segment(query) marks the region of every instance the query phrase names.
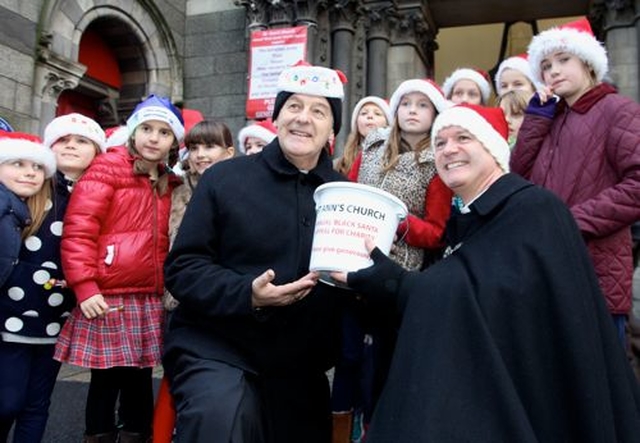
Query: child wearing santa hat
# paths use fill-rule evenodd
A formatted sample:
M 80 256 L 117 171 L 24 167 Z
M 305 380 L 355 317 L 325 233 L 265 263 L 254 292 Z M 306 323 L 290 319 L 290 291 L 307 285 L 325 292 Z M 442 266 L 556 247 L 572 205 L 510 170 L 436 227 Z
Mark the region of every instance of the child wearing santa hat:
M 238 135 L 240 152 L 246 155 L 252 155 L 258 153 L 277 136 L 277 129 L 271 121 L 267 120 L 263 120 L 246 126 L 240 130 Z
M 450 76 L 446 78 L 442 86 L 445 97 L 456 104 L 463 103 L 467 103 L 479 105 L 484 105 L 488 104 L 491 94 L 491 86 L 488 74 L 484 71 L 478 69 L 466 68 L 459 68 L 452 72 Z
M 168 251 L 168 221 L 171 204 L 171 190 L 181 182 L 164 165 L 170 150 L 177 147 L 184 134 L 183 120 L 180 113 L 168 99 L 152 95 L 137 105 L 127 122 L 129 136 L 126 146 L 112 147 L 107 154 L 98 156 L 76 184 L 67 209 L 62 244 L 62 260 L 68 285 L 75 293 L 78 305 L 72 312 L 59 337 L 54 358 L 60 361 L 91 369 L 91 379 L 87 400 L 85 422 L 87 439 L 113 441 L 116 437 L 115 409 L 119 398 L 119 437 L 121 441 L 144 441 L 150 433 L 153 409 L 152 369 L 160 363 L 165 314 L 162 303 L 164 259 Z
M 450 212 L 452 193 L 442 182 L 436 172 L 433 153 L 429 148 L 431 127 L 436 116 L 450 105 L 437 85 L 429 79 L 412 79 L 402 82 L 391 96 L 389 107 L 391 127 L 378 129 L 371 132 L 364 141 L 360 162 L 353 165 L 348 177 L 354 181 L 379 188 L 396 196 L 410 208 L 410 215 L 399 226 L 396 240 L 390 254 L 392 259 L 406 269 L 422 269 L 430 264 L 431 258 L 439 256 L 442 234 Z M 393 349 L 393 338 L 396 325 L 387 318 L 384 325 L 372 330 L 357 323 L 357 318 L 347 313 L 345 323 L 353 335 L 366 333 L 369 350 L 364 354 L 377 356 L 369 360 L 352 361 L 359 354 L 343 347 L 343 357 L 336 369 L 333 404 L 334 411 L 345 411 L 353 400 L 348 398 L 349 391 L 345 381 L 350 371 L 366 369 L 374 381 L 362 391 L 362 414 L 362 425 L 356 412 L 355 430 L 358 438 L 362 439 L 378 397 Z M 345 343 L 356 342 L 345 333 Z
M 618 94 L 615 89 L 603 80 L 608 70 L 608 60 L 605 48 L 594 36 L 587 18 L 560 27 L 552 28 L 533 37 L 528 49 L 530 66 L 535 79 L 544 84 L 544 88 L 535 94 L 528 107 L 511 160 L 512 169 L 531 181 L 556 193 L 569 207 L 577 222 L 591 254 L 608 306 L 623 343 L 625 318 L 631 307 L 632 263 L 632 247 L 629 226 L 640 218 L 640 104 Z
M 389 126 L 392 120 L 389 105 L 384 99 L 376 96 L 367 96 L 358 101 L 352 112 L 351 121 L 351 131 L 347 138 L 342 156 L 335 161 L 335 169 L 345 175 L 347 175 L 355 162 L 359 160 L 363 141 L 369 133 L 376 129 Z
M 512 90 L 520 90 L 527 94 L 530 98 L 535 92 L 538 86 L 537 82 L 533 76 L 526 54 L 506 58 L 500 63 L 495 78 L 495 89 L 498 97 Z
M 59 244 L 52 245 L 38 237 L 40 227 L 50 228 L 59 239 L 61 226 L 46 224 L 47 214 L 52 212 L 51 183 L 56 170 L 56 157 L 37 137 L 26 133 L 0 131 L 0 241 L 2 245 L 0 258 L 0 375 L 0 441 L 6 441 L 10 428 L 14 426 L 14 441 L 40 441 L 45 430 L 50 396 L 54 386 L 59 365 L 51 359 L 56 337 L 69 306 L 59 307 L 64 297 L 59 288 L 53 292 L 42 288 L 51 277 L 60 277 L 59 260 Z M 40 261 L 29 260 L 34 254 L 39 254 Z

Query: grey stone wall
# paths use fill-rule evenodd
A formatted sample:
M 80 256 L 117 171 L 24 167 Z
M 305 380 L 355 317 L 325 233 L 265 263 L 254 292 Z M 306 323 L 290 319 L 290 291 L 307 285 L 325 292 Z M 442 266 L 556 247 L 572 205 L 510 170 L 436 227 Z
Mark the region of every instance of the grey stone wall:
M 33 123 L 32 106 L 34 75 L 34 55 L 36 43 L 36 25 L 42 1 L 0 0 L 0 65 L 0 116 L 4 118 L 17 130 L 30 131 Z
M 188 16 L 186 20 L 184 80 L 184 95 L 186 107 L 200 110 L 206 118 L 215 118 L 224 121 L 230 128 L 235 137 L 240 129 L 246 124 L 245 113 L 245 103 L 247 92 L 248 52 L 248 35 L 244 9 L 234 7 L 230 9 Z

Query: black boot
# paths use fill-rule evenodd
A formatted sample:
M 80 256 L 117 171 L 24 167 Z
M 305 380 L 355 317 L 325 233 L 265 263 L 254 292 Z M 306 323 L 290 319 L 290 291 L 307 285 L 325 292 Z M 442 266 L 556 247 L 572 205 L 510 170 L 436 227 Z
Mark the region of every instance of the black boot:
M 151 441 L 149 434 L 125 431 L 126 430 L 119 430 L 119 443 L 147 443 Z
M 116 432 L 111 432 L 109 433 L 98 434 L 90 435 L 85 435 L 82 443 L 116 443 Z

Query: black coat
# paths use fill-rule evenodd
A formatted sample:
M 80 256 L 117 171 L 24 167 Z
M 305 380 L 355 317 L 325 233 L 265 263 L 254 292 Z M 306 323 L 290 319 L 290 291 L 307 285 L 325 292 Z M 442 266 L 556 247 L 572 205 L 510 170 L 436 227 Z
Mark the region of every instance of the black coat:
M 422 273 L 386 272 L 387 278 L 374 271 L 384 263 L 381 259 L 373 269 L 350 276 L 349 283 L 364 293 L 374 285 L 397 290 L 404 314 L 390 374 L 374 416 L 367 439 L 368 443 L 465 442 L 595 442 L 640 442 L 640 394 L 617 336 L 583 241 L 569 211 L 555 196 L 514 175 L 505 175 L 472 205 L 471 214 L 454 214 L 447 228 L 447 239 L 453 253 Z
M 281 410 L 296 411 L 297 403 L 316 402 L 328 412 L 328 389 L 316 386 L 305 386 L 305 380 L 326 380 L 323 373 L 333 366 L 339 350 L 339 317 L 344 291 L 320 283 L 301 301 L 288 306 L 266 308 L 256 311 L 251 307 L 252 281 L 269 268 L 275 270 L 275 285 L 293 282 L 308 273 L 315 218 L 314 190 L 322 183 L 346 179 L 333 170 L 329 157 L 323 152 L 317 167 L 305 175 L 285 159 L 276 139 L 258 155 L 241 157 L 216 164 L 206 171 L 195 190 L 165 265 L 165 286 L 181 304 L 172 315 L 166 336 L 165 356 L 175 352 L 189 352 L 202 358 L 219 360 L 257 374 L 265 380 L 266 391 L 273 392 L 271 381 L 287 391 L 266 400 L 268 412 L 278 414 Z M 290 433 L 298 436 L 307 434 L 302 423 L 285 423 L 281 425 L 301 429 Z M 324 398 L 307 398 L 305 392 L 324 392 Z

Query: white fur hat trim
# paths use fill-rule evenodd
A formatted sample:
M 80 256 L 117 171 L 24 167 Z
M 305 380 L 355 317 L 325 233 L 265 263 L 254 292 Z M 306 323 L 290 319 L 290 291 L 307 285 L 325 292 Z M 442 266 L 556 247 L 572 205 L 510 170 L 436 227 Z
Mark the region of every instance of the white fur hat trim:
M 241 129 L 238 135 L 239 143 L 238 147 L 241 152 L 245 154 L 245 144 L 246 140 L 250 137 L 254 137 L 264 141 L 268 144 L 275 138 L 277 134 L 266 128 L 258 124 L 251 124 Z
M 437 135 L 442 129 L 452 126 L 458 126 L 464 128 L 476 137 L 484 147 L 494 158 L 504 172 L 509 172 L 510 149 L 507 140 L 482 116 L 474 110 L 463 106 L 454 106 L 436 117 L 431 131 L 432 148 L 434 148 L 434 143 Z
M 29 160 L 35 163 L 40 164 L 45 168 L 45 178 L 52 177 L 56 171 L 56 158 L 54 153 L 47 147 L 42 144 L 25 139 L 11 138 L 0 138 L 0 163 L 4 163 L 12 160 L 16 160 L 20 159 Z
M 495 89 L 498 96 L 502 95 L 502 91 L 500 85 L 501 81 L 501 77 L 505 70 L 510 69 L 515 70 L 523 74 L 534 86 L 534 90 L 539 88 L 540 84 L 533 75 L 528 60 L 520 56 L 514 56 L 506 59 L 500 64 L 495 79 Z
M 392 120 L 396 113 L 402 97 L 407 94 L 413 92 L 420 92 L 426 95 L 433 104 L 438 113 L 449 107 L 450 103 L 445 98 L 442 92 L 431 81 L 420 79 L 412 79 L 405 81 L 399 85 L 392 95 L 389 104 Z
M 543 59 L 553 52 L 558 51 L 562 51 L 567 52 L 576 56 L 591 67 L 594 71 L 598 82 L 602 81 L 608 70 L 608 60 L 606 51 L 602 44 L 592 35 L 572 28 L 551 28 L 533 37 L 528 49 L 529 64 L 534 78 L 538 81 L 542 83 L 541 63 Z
M 44 145 L 50 148 L 56 141 L 62 137 L 70 135 L 76 135 L 84 137 L 94 142 L 103 153 L 106 149 L 106 137 L 104 131 L 97 122 L 90 118 L 78 113 L 71 113 L 54 118 L 46 127 L 44 133 Z
M 468 68 L 461 68 L 454 71 L 450 76 L 446 78 L 442 86 L 445 96 L 450 99 L 454 87 L 457 82 L 464 79 L 470 80 L 477 84 L 481 92 L 483 103 L 488 103 L 491 93 L 491 86 L 484 76 L 475 70 Z
M 379 97 L 375 96 L 367 96 L 358 101 L 353 110 L 351 120 L 351 130 L 352 132 L 357 130 L 357 118 L 359 113 L 363 107 L 367 104 L 371 103 L 375 105 L 381 109 L 387 120 L 387 125 L 391 125 L 393 121 L 393 115 L 390 108 L 389 104 L 383 99 Z

